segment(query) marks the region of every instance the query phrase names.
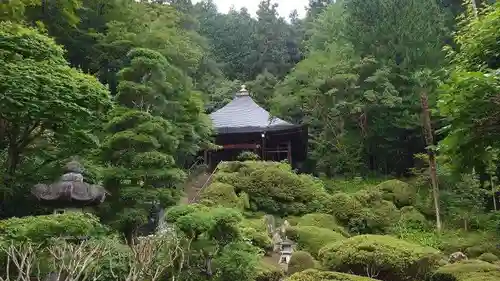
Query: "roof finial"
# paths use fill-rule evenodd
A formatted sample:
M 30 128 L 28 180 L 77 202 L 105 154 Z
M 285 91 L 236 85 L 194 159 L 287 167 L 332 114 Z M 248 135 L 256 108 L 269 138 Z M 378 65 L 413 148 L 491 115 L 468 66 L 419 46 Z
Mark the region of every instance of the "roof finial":
M 240 91 L 237 94 L 237 96 L 249 96 L 249 94 L 246 88 L 246 85 L 243 84 L 241 87 Z

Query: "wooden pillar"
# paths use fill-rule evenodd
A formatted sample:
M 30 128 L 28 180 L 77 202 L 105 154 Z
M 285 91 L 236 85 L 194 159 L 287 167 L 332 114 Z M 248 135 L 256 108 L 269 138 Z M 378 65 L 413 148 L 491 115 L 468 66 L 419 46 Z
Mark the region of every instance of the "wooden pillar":
M 289 140 L 287 144 L 287 156 L 289 164 L 292 165 L 292 159 L 291 140 Z
M 261 158 L 262 158 L 261 160 L 265 161 L 266 159 L 266 151 L 265 153 L 266 145 L 266 136 L 265 132 L 262 132 L 261 136 L 262 138 L 262 143 L 261 154 L 262 154 Z
M 209 162 L 208 157 L 208 150 L 204 150 L 204 164 L 207 165 L 208 165 L 208 160 Z

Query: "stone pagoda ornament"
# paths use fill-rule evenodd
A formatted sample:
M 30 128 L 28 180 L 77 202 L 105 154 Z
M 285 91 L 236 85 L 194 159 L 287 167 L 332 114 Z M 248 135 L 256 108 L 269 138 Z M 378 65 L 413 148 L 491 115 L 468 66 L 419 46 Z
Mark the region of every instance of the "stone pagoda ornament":
M 86 183 L 83 176 L 84 169 L 78 161 L 72 160 L 65 165 L 64 169 L 64 173 L 57 182 L 50 184 L 37 184 L 32 188 L 31 192 L 42 204 L 47 205 L 56 209 L 55 213 L 60 213 L 62 208 L 63 211 L 79 209 L 86 207 L 98 205 L 103 202 L 107 193 L 103 186 Z

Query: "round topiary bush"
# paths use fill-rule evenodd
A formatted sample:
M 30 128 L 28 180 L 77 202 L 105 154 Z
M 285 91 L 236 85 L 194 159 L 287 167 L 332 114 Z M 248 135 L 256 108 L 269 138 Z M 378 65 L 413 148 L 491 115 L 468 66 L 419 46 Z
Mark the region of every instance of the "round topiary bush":
M 367 272 L 381 280 L 387 281 L 402 280 L 422 280 L 426 274 L 436 268 L 441 258 L 440 254 L 438 250 L 410 243 L 390 236 L 372 235 L 360 235 L 345 240 L 330 244 L 320 250 L 319 256 L 320 260 L 324 267 L 330 270 L 344 272 L 348 272 L 363 276 L 367 276 Z
M 490 253 L 484 253 L 478 257 L 478 259 L 483 261 L 491 263 L 494 263 L 500 260 L 499 259 L 495 254 Z
M 257 269 L 258 272 L 255 281 L 278 281 L 282 280 L 285 276 L 285 274 L 284 270 L 274 265 L 262 261 Z
M 216 182 L 211 184 L 201 192 L 200 199 L 200 203 L 204 205 L 211 206 L 221 206 L 225 207 L 232 208 L 242 209 L 243 203 L 241 199 L 237 195 L 233 186 L 232 185 L 218 182 Z
M 330 214 L 334 215 L 337 220 L 344 225 L 347 225 L 351 218 L 359 216 L 360 212 L 363 207 L 361 203 L 355 198 L 351 195 L 344 193 L 337 193 L 328 197 L 324 203 L 324 212 Z
M 341 226 L 337 222 L 337 221 L 333 215 L 318 213 L 310 213 L 312 214 L 307 214 L 299 218 L 296 225 L 299 226 L 312 226 L 330 229 L 343 235 L 346 237 L 350 236 L 348 232 Z
M 429 277 L 429 281 L 496 281 L 500 280 L 500 267 L 496 265 L 491 264 L 487 262 L 478 260 L 465 260 L 460 262 L 446 265 L 441 267 L 437 270 Z
M 316 227 L 312 226 L 297 226 L 293 227 L 290 227 L 286 230 L 286 234 L 288 238 L 297 243 L 298 249 L 309 252 L 314 257 L 318 256 L 318 253 L 321 248 L 328 244 L 346 239 L 343 235 L 337 232 L 333 231 L 329 229 Z
M 294 274 L 285 280 L 288 281 L 378 281 L 371 278 L 353 275 L 344 273 L 324 271 L 321 271 L 313 269 L 309 269 Z
M 391 201 L 399 208 L 406 206 L 411 206 L 415 204 L 417 195 L 415 188 L 406 183 L 399 180 L 393 179 L 395 180 L 390 180 L 380 183 L 376 188 L 381 191 L 384 199 Z
M 477 258 L 484 253 L 485 253 L 489 252 L 490 248 L 488 248 L 492 245 L 473 245 L 475 246 L 468 247 L 466 248 L 465 253 L 469 258 Z
M 392 202 L 385 200 L 378 201 L 374 201 L 370 204 L 359 210 L 357 215 L 351 218 L 348 223 L 348 229 L 350 233 L 365 234 L 371 234 L 375 233 L 380 234 L 388 233 L 391 228 L 397 221 L 399 217 L 399 212 Z
M 297 251 L 292 253 L 288 267 L 287 273 L 292 274 L 303 271 L 307 269 L 310 269 L 315 267 L 315 263 L 314 259 L 311 255 L 311 254 L 305 251 Z

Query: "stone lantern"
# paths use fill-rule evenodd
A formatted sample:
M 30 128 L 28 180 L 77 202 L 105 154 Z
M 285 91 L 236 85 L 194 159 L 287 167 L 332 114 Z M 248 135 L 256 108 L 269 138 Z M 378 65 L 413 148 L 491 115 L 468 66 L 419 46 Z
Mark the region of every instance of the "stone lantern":
M 293 252 L 293 247 L 295 243 L 292 241 L 286 238 L 280 243 L 281 248 L 280 251 L 280 258 L 279 263 L 282 264 L 288 264 L 290 260 L 291 256 Z
M 61 213 L 67 211 L 80 211 L 86 207 L 95 206 L 103 202 L 107 193 L 105 189 L 99 185 L 90 184 L 85 182 L 82 174 L 84 170 L 81 164 L 78 161 L 74 160 L 69 162 L 65 166 L 64 173 L 57 182 L 50 184 L 45 184 L 41 183 L 37 184 L 32 188 L 31 193 L 44 205 L 50 206 L 55 209 L 54 213 Z

